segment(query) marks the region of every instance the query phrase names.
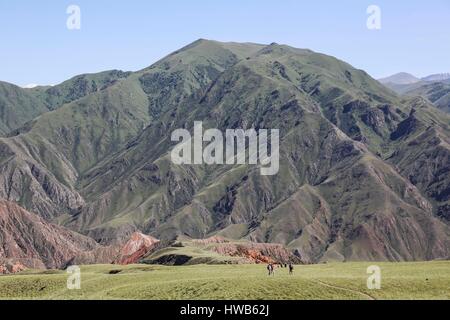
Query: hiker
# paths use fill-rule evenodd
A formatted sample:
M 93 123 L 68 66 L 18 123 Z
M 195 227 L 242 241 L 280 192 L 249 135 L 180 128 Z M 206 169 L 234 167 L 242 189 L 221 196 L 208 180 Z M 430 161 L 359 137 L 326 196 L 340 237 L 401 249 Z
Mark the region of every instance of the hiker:
M 272 264 L 270 262 L 267 266 L 268 273 L 269 277 L 270 275 L 274 275 L 274 268 Z
M 290 264 L 289 262 L 289 274 L 292 275 L 293 273 L 294 267 L 291 262 Z

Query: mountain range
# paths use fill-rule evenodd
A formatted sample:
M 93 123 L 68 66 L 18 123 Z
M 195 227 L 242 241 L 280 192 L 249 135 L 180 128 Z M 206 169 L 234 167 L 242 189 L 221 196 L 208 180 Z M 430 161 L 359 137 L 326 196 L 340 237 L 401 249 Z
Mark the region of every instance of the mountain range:
M 406 85 L 421 82 L 437 82 L 450 80 L 450 73 L 444 73 L 434 74 L 420 78 L 417 77 L 409 73 L 405 72 L 401 72 L 395 74 L 388 77 L 379 79 L 380 83 L 387 84 Z
M 78 76 L 59 85 L 26 89 L 5 83 L 0 84 L 0 196 L 6 202 L 0 209 L 0 248 L 10 247 L 11 241 L 30 244 L 36 236 L 34 224 L 64 239 L 63 249 L 54 245 L 50 257 L 43 248 L 49 247 L 43 242 L 35 242 L 32 248 L 40 254 L 28 257 L 46 267 L 62 267 L 73 261 L 93 263 L 119 261 L 117 251 L 111 254 L 108 248 L 120 251 L 137 234 L 160 241 L 159 248 L 182 237 L 190 239 L 208 239 L 212 237 L 263 244 L 279 244 L 304 263 L 327 261 L 378 260 L 400 261 L 443 259 L 450 257 L 450 115 L 436 107 L 430 95 L 400 95 L 371 77 L 367 73 L 333 57 L 311 51 L 278 44 L 228 43 L 200 39 L 144 69 L 135 72 L 109 71 Z M 276 128 L 280 130 L 280 172 L 274 176 L 260 176 L 258 165 L 176 165 L 171 162 L 170 152 L 174 146 L 170 138 L 171 131 L 181 128 L 192 130 L 194 121 L 202 121 L 205 128 L 231 129 Z M 10 249 L 1 251 L 0 261 L 20 258 L 24 266 L 33 267 L 21 253 Z M 98 260 L 85 258 L 93 250 L 101 250 L 107 258 Z
M 380 79 L 380 81 L 389 88 L 401 95 L 412 96 L 421 96 L 427 99 L 438 108 L 446 112 L 450 112 L 450 73 L 434 74 L 420 79 L 410 74 L 402 72 L 386 78 Z

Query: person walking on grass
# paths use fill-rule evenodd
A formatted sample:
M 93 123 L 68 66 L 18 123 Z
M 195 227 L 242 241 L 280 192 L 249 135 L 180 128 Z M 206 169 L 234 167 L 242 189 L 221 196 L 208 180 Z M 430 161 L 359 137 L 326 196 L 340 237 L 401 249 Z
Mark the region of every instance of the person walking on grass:
M 292 263 L 289 263 L 289 274 L 292 275 L 293 275 L 294 265 L 293 267 Z
M 267 266 L 268 274 L 269 276 L 274 275 L 274 268 L 272 264 L 270 262 Z

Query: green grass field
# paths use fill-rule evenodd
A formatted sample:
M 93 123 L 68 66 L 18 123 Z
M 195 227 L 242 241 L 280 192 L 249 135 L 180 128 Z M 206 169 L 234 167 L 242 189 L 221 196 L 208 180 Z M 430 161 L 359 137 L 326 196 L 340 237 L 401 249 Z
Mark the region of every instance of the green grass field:
M 34 272 L 30 271 L 21 274 L 0 276 L 0 299 L 195 299 L 199 300 L 218 299 L 391 299 L 450 299 L 450 261 L 436 261 L 434 262 L 400 263 L 338 263 L 300 266 L 296 266 L 294 275 L 290 276 L 285 268 L 276 269 L 275 276 L 267 277 L 265 265 L 206 265 L 171 267 L 147 265 L 133 265 L 127 266 L 107 265 L 81 266 L 81 290 L 68 290 L 66 286 L 67 274 L 63 271 Z M 366 267 L 376 264 L 382 269 L 381 290 L 368 290 L 366 284 L 367 278 Z

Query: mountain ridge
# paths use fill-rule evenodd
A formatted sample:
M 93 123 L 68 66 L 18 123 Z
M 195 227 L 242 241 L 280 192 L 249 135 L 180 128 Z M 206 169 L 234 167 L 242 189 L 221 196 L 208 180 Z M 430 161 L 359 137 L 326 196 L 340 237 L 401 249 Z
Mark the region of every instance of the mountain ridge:
M 420 79 L 405 73 L 403 73 L 414 78 L 414 81 L 401 81 L 401 74 L 397 74 L 387 78 L 378 80 L 390 89 L 403 96 L 421 96 L 427 99 L 435 106 L 439 109 L 450 114 L 450 73 L 434 74 Z
M 419 78 L 409 73 L 405 72 L 400 72 L 384 78 L 377 79 L 384 84 L 389 84 L 406 85 L 416 83 L 421 81 L 428 82 L 436 82 L 445 81 L 450 79 L 450 73 L 441 73 L 433 74 Z
M 389 83 L 401 85 L 405 85 L 415 83 L 420 81 L 421 79 L 416 77 L 413 75 L 409 73 L 403 72 L 402 72 L 383 78 L 379 79 L 380 82 L 385 84 Z

